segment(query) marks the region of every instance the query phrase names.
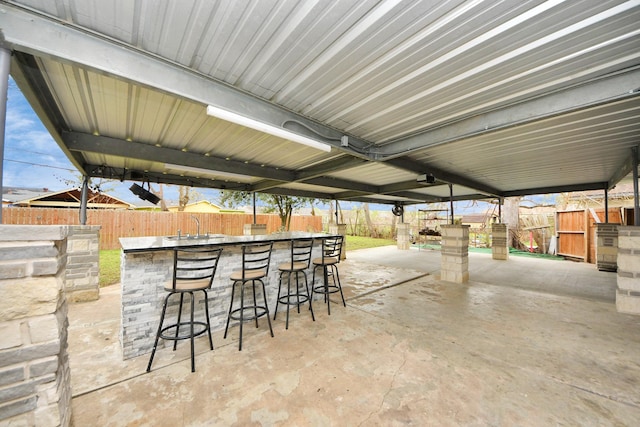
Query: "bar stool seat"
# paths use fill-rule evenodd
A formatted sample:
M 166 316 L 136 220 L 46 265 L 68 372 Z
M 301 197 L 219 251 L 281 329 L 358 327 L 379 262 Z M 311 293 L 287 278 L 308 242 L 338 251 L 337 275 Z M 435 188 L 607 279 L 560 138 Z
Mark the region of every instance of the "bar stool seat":
M 231 294 L 231 298 L 224 336 L 224 339 L 226 339 L 231 319 L 239 321 L 239 351 L 242 351 L 243 323 L 247 320 L 255 320 L 256 329 L 258 326 L 258 318 L 263 316 L 267 317 L 271 337 L 274 337 L 270 317 L 264 280 L 268 277 L 269 268 L 273 242 L 257 242 L 242 245 L 242 269 L 231 273 L 230 278 L 233 282 Z M 249 305 L 245 305 L 245 289 L 248 283 L 251 290 L 252 300 Z M 234 308 L 234 301 L 237 290 L 237 286 L 239 286 L 240 302 L 240 306 Z M 258 302 L 256 288 L 262 292 L 262 302 Z
M 314 240 L 312 239 L 301 239 L 291 240 L 290 245 L 291 254 L 289 261 L 279 264 L 278 269 L 280 273 L 279 279 L 278 294 L 276 301 L 276 308 L 274 314 L 274 320 L 276 320 L 279 304 L 286 304 L 286 328 L 288 330 L 290 305 L 296 305 L 298 313 L 300 313 L 300 305 L 309 302 L 309 307 L 313 321 L 315 321 L 306 272 L 310 265 L 311 256 Z M 283 293 L 283 283 L 286 279 L 287 284 L 286 293 Z M 304 279 L 304 286 L 301 287 L 299 279 L 301 275 Z M 295 289 L 292 290 L 292 275 L 295 280 Z
M 344 297 L 341 285 L 337 266 L 340 261 L 344 236 L 328 237 L 323 240 L 321 257 L 314 258 L 311 263 L 314 265 L 313 272 L 311 299 L 314 293 L 320 293 L 324 295 L 324 299 L 327 304 L 328 313 L 330 316 L 330 294 L 339 292 L 344 306 L 346 307 L 346 303 Z M 317 269 L 321 269 L 323 276 L 322 284 L 315 285 L 315 275 Z M 333 283 L 329 283 L 329 277 L 333 279 Z
M 233 271 L 229 278 L 234 281 L 251 280 L 256 280 L 261 279 L 267 276 L 267 271 L 263 270 L 246 271 L 246 270 Z
M 207 290 L 211 288 L 212 282 L 216 271 L 222 248 L 178 248 L 173 250 L 173 272 L 172 279 L 163 287 L 167 294 L 164 299 L 161 316 L 152 351 L 146 371 L 150 372 L 152 364 L 157 348 L 160 339 L 174 341 L 173 350 L 175 351 L 179 340 L 189 339 L 191 344 L 191 371 L 195 373 L 194 338 L 208 332 L 210 349 L 213 350 L 213 345 L 208 306 L 208 297 Z M 175 323 L 163 326 L 169 300 L 173 295 L 180 296 L 177 319 Z M 203 292 L 204 297 L 205 321 L 194 321 L 195 300 L 194 292 Z M 190 296 L 190 318 L 186 321 L 182 321 L 182 314 L 185 293 Z

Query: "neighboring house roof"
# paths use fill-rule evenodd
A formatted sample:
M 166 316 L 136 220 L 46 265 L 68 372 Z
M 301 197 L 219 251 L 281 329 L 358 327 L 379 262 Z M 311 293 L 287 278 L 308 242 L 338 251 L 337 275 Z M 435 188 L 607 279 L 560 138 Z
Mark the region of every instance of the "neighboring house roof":
M 607 192 L 607 196 L 608 200 L 623 199 L 628 199 L 633 200 L 633 196 L 634 192 L 633 183 L 620 183 L 615 187 Z M 587 191 L 575 192 L 567 194 L 567 198 L 572 201 L 585 199 L 598 200 L 598 201 L 603 200 L 605 195 L 604 190 L 593 190 Z
M 10 187 L 3 187 L 3 193 L 2 195 L 3 203 L 7 203 L 10 205 L 22 200 L 30 199 L 42 196 L 52 192 L 47 188 L 32 188 Z
M 184 209 L 185 212 L 192 212 L 213 213 L 221 212 L 222 208 L 221 207 L 210 202 L 205 200 L 187 204 Z M 168 211 L 175 212 L 179 211 L 179 206 L 168 206 Z
M 9 187 L 4 189 L 3 200 L 8 200 L 10 206 L 23 207 L 42 207 L 65 208 L 79 208 L 81 199 L 81 190 L 77 188 L 66 189 L 61 191 L 51 192 L 46 189 L 33 189 L 25 188 Z M 104 193 L 88 190 L 87 207 L 91 209 L 107 208 L 110 209 L 129 209 L 133 207 L 131 204 Z

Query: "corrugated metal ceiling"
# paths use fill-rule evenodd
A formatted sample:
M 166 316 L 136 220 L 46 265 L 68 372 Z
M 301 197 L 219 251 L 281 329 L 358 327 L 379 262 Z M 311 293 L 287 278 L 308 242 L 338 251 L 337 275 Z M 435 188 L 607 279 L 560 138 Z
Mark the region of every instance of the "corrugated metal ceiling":
M 632 149 L 640 143 L 640 81 L 640 1 L 523 1 L 519 0 L 419 1 L 206 1 L 61 0 L 46 2 L 33 0 L 1 1 L 0 23 L 5 47 L 14 50 L 12 75 L 58 142 L 81 171 L 88 175 L 357 200 L 406 203 L 448 199 L 451 182 L 455 199 L 467 199 L 611 187 L 632 170 Z M 209 104 L 328 143 L 333 151 L 326 153 L 204 114 Z M 415 182 L 418 175 L 433 172 L 440 185 L 426 187 Z M 348 136 L 347 146 L 339 139 Z

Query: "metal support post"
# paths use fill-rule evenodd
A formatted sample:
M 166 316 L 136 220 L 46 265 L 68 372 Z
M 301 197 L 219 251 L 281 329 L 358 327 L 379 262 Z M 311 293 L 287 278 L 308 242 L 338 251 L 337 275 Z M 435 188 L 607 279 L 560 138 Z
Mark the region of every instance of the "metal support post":
M 88 186 L 89 178 L 87 175 L 83 175 L 82 185 L 81 192 L 81 200 L 79 217 L 79 221 L 81 225 L 86 225 L 87 219 L 87 214 L 88 192 Z
M 640 226 L 640 200 L 638 184 L 639 175 L 638 177 L 639 155 L 639 146 L 632 147 L 633 167 L 634 203 L 634 226 Z
M 453 184 L 449 183 L 450 197 L 450 201 L 451 221 L 451 225 L 455 224 L 454 223 L 454 211 L 453 192 Z
M 604 190 L 604 195 L 605 213 L 605 223 L 609 223 L 608 208 L 608 190 L 606 187 Z
M 0 47 L 0 194 L 3 194 L 3 184 L 2 180 L 3 174 L 4 151 L 5 143 L 5 135 L 7 104 L 7 97 L 9 80 L 11 51 L 3 47 Z M 2 210 L 0 207 L 0 225 L 2 222 Z
M 256 196 L 255 192 L 252 193 L 253 201 L 253 224 L 257 224 L 257 215 L 256 200 Z

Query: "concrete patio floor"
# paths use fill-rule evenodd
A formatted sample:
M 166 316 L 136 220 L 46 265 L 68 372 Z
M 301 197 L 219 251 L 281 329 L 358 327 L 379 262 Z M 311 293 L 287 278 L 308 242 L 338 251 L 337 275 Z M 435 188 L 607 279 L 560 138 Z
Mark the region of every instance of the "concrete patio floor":
M 285 331 L 284 314 L 273 323 L 275 338 L 270 337 L 265 319 L 258 329 L 247 323 L 241 353 L 237 347 L 237 326 L 224 341 L 220 330 L 214 334 L 215 351 L 208 350 L 205 337 L 197 340 L 196 373 L 190 373 L 189 344 L 181 342 L 176 353 L 167 348 L 158 352 L 151 374 L 145 372 L 148 356 L 123 361 L 118 340 L 120 323 L 119 286 L 103 287 L 99 301 L 70 305 L 69 347 L 73 395 L 72 407 L 75 426 L 331 426 L 456 425 L 485 426 L 591 425 L 604 426 L 638 425 L 640 411 L 640 317 L 617 313 L 614 304 L 616 273 L 599 272 L 594 265 L 511 256 L 508 261 L 494 261 L 490 255 L 469 253 L 470 282 L 463 285 L 439 281 L 440 253 L 435 251 L 400 251 L 392 246 L 349 252 L 339 267 L 348 307 L 333 303 L 330 317 L 321 299 L 313 303 L 317 321 L 312 322 L 308 310 L 291 313 L 289 329 Z M 229 301 L 212 301 L 225 307 Z

